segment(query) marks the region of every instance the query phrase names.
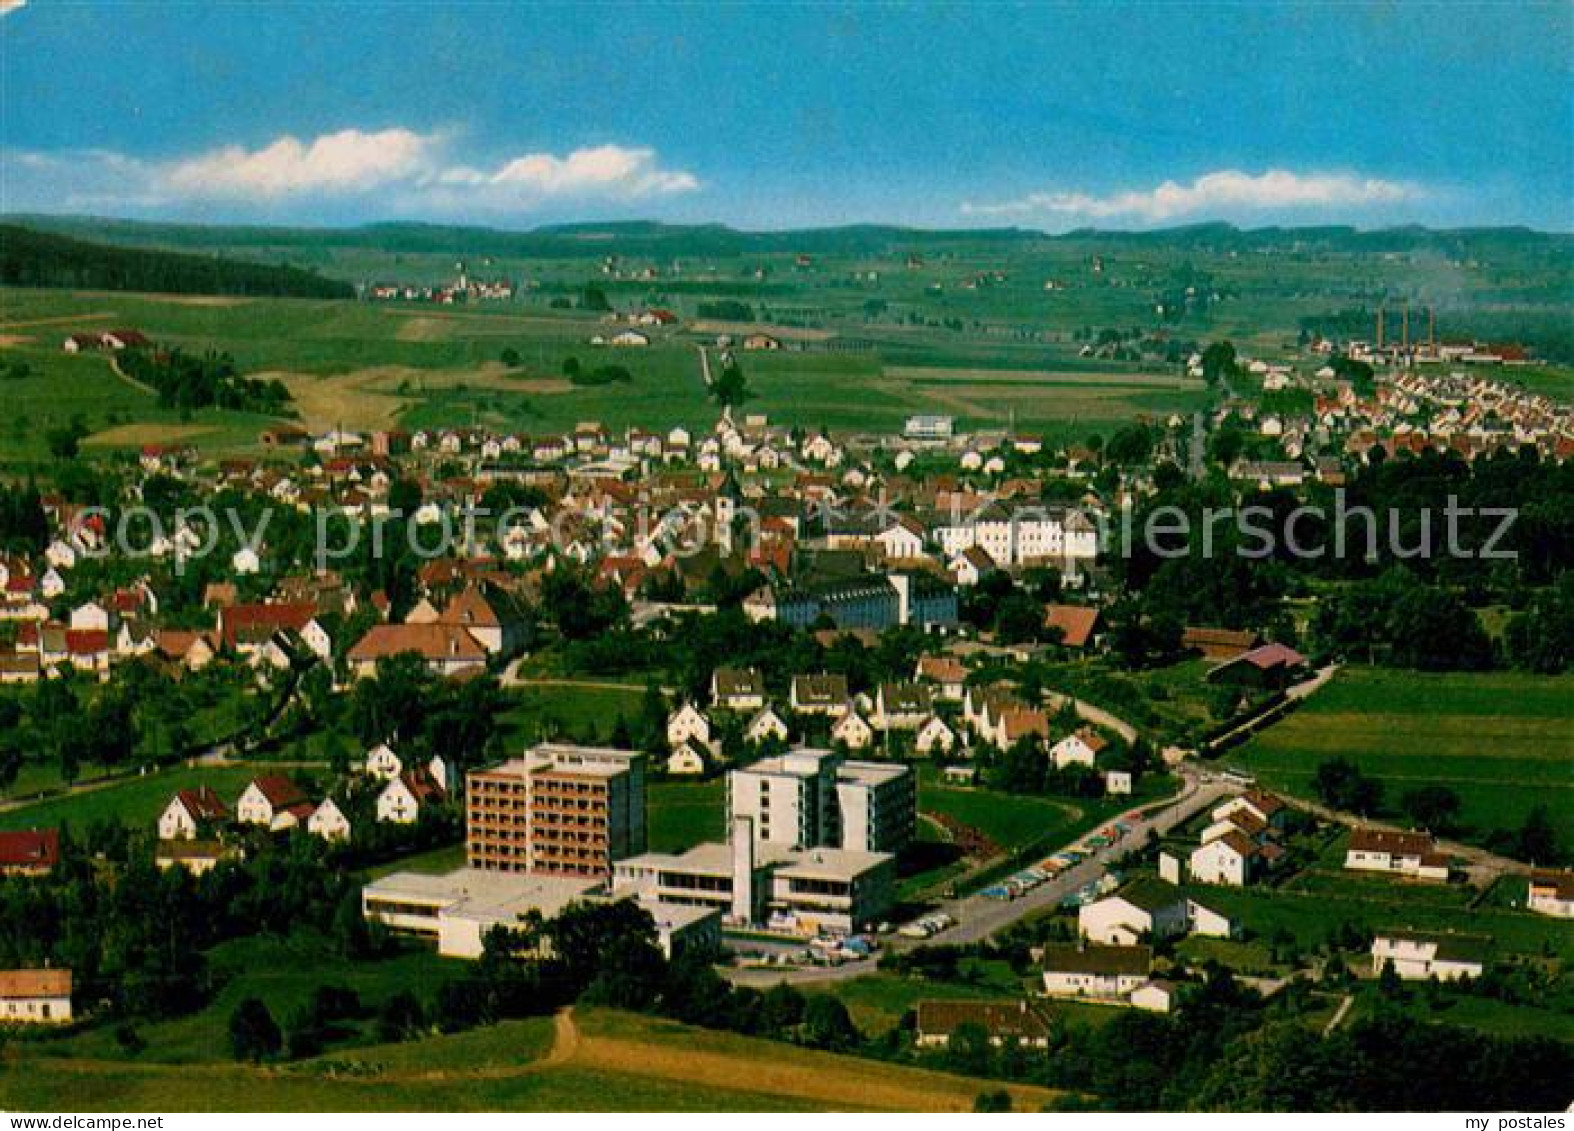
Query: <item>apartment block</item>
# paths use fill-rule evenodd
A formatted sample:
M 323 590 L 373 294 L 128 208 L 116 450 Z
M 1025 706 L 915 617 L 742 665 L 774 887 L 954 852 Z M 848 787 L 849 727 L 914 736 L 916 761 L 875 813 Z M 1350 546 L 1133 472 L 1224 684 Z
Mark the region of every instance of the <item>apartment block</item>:
M 727 775 L 729 820 L 749 818 L 756 846 L 790 850 L 829 847 L 869 853 L 896 853 L 912 839 L 916 817 L 916 783 L 910 767 L 900 764 L 844 760 L 839 754 L 828 750 L 800 749 L 778 757 L 763 759 Z
M 611 876 L 613 861 L 643 852 L 646 846 L 645 756 L 639 752 L 558 744 L 540 744 L 521 757 L 467 776 L 467 856 L 472 869 L 603 880 Z

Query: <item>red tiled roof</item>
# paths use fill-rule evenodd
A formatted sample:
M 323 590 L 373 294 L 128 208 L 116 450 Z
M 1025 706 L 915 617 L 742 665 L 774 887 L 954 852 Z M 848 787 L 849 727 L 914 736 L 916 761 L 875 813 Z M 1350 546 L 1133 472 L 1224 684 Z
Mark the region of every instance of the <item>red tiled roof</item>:
M 59 833 L 54 829 L 0 832 L 0 869 L 18 869 L 51 868 L 59 861 Z

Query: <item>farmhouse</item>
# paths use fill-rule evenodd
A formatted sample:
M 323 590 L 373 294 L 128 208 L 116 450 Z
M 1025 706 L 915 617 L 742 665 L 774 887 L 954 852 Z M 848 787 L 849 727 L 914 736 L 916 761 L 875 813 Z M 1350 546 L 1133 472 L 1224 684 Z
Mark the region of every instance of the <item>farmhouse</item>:
M 1533 873 L 1529 882 L 1527 904 L 1528 910 L 1558 918 L 1574 919 L 1574 871 L 1563 870 L 1559 871 L 1537 871 Z
M 921 1048 L 944 1047 L 961 1025 L 976 1025 L 987 1033 L 991 1044 L 997 1047 L 1010 1043 L 1042 1050 L 1049 1047 L 1053 1024 L 1048 1011 L 1040 1005 L 1024 1000 L 1015 1003 L 978 1001 L 924 1000 L 916 1003 L 916 1044 Z
M 1200 652 L 1204 659 L 1215 661 L 1228 661 L 1258 646 L 1262 640 L 1260 634 L 1252 631 L 1207 627 L 1188 627 L 1183 630 L 1182 647 L 1187 650 Z
M 64 1024 L 72 1021 L 72 971 L 68 969 L 21 969 L 0 971 L 0 1025 L 41 1024 Z
M 1481 936 L 1446 933 L 1426 934 L 1409 931 L 1388 930 L 1376 933 L 1371 949 L 1374 973 L 1381 973 L 1385 967 L 1391 967 L 1402 980 L 1425 980 L 1433 978 L 1443 981 L 1480 977 L 1484 973 L 1491 940 Z
M 1445 881 L 1449 878 L 1450 862 L 1448 855 L 1439 852 L 1431 835 L 1423 832 L 1399 832 L 1367 828 L 1357 828 L 1351 832 L 1344 865 L 1347 870 L 1376 872 L 1432 881 Z
M 1124 999 L 1149 979 L 1153 952 L 1149 946 L 1094 946 L 1079 944 L 1048 944 L 1043 949 L 1042 964 L 1045 995 L 1052 997 L 1084 997 L 1108 1000 Z

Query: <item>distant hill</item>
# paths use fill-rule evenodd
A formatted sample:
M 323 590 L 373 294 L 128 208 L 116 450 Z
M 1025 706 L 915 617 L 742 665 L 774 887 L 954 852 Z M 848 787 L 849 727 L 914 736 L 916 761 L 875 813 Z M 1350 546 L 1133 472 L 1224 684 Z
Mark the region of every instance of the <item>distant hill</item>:
M 34 229 L 121 245 L 186 250 L 250 251 L 259 257 L 309 259 L 328 249 L 358 249 L 395 253 L 524 258 L 597 258 L 612 253 L 650 258 L 788 253 L 852 256 L 987 246 L 1010 248 L 1063 244 L 1147 246 L 1197 250 L 1240 251 L 1297 248 L 1353 253 L 1436 253 L 1460 258 L 1509 251 L 1562 257 L 1574 252 L 1574 235 L 1540 232 L 1518 227 L 1439 230 L 1415 226 L 1368 230 L 1344 226 L 1243 229 L 1222 222 L 1147 231 L 1078 230 L 1055 236 L 1024 228 L 970 229 L 919 229 L 875 224 L 765 232 L 743 231 L 719 224 L 675 225 L 644 221 L 557 224 L 523 231 L 399 221 L 350 228 L 211 226 L 84 217 L 29 215 L 8 218 Z
M 0 225 L 0 285 L 189 294 L 334 298 L 353 298 L 354 290 L 349 284 L 291 267 L 260 264 L 220 257 L 146 248 L 132 248 L 92 242 L 12 224 Z

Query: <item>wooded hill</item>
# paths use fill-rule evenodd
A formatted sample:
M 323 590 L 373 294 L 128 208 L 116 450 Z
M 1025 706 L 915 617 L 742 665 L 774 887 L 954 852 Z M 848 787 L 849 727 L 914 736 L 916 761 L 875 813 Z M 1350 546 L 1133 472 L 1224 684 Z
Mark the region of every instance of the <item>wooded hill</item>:
M 352 286 L 292 267 L 260 264 L 220 257 L 142 248 L 129 248 L 93 243 L 13 225 L 0 225 L 0 285 L 185 294 L 331 298 L 354 298 Z

